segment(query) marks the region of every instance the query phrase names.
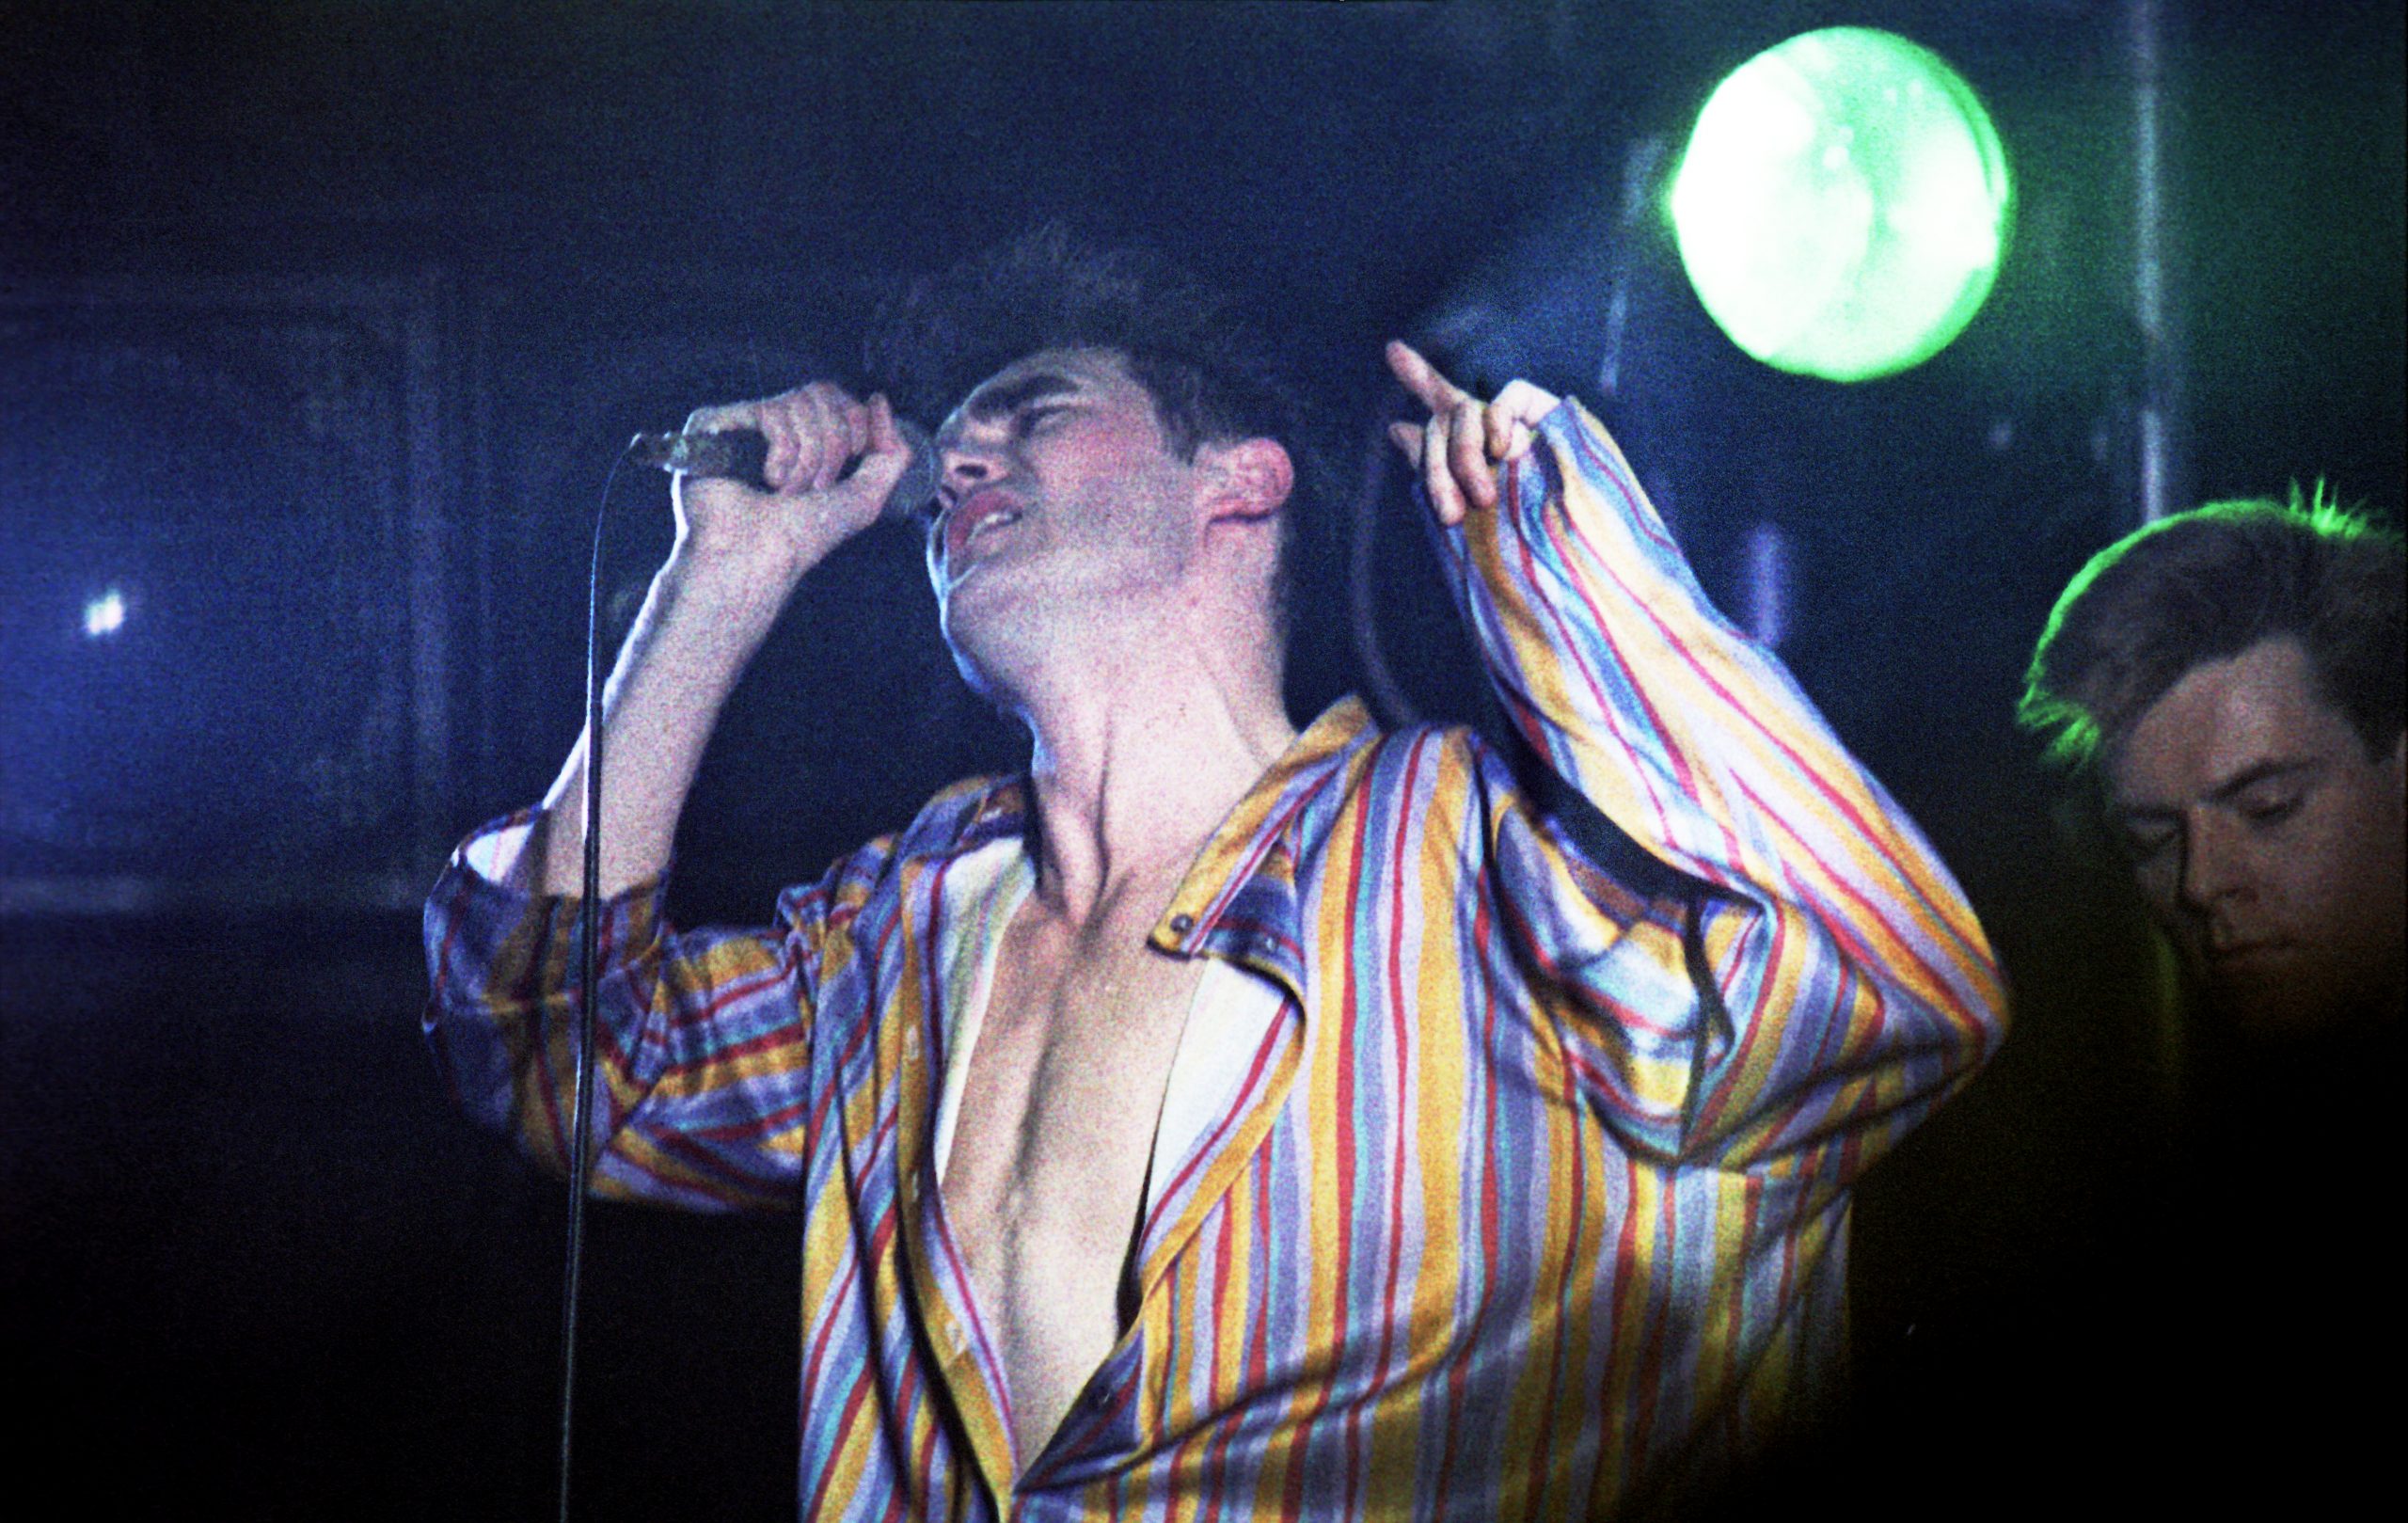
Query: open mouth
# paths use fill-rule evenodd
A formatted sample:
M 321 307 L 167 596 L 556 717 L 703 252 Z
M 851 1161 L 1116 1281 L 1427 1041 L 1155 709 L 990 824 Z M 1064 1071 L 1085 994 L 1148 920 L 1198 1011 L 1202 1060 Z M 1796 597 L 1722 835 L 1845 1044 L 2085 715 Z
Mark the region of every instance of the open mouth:
M 1022 518 L 1022 507 L 1006 493 L 992 488 L 973 494 L 958 505 L 943 524 L 945 557 L 949 565 L 957 565 L 979 544 Z

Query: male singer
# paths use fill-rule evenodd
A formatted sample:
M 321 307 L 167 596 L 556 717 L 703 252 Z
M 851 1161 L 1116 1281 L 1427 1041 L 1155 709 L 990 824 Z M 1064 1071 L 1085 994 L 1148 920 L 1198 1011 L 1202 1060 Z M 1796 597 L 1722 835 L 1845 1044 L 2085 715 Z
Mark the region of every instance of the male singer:
M 1828 1393 L 1843 1345 L 1849 1190 L 1859 1171 L 1965 1078 L 2002 1033 L 2001 991 L 1982 933 L 1945 868 L 1774 662 L 1711 611 L 1611 441 L 1590 415 L 1519 382 L 1483 405 L 1397 343 L 1387 362 L 1429 416 L 1394 433 L 1418 468 L 1459 604 L 1526 750 L 1508 755 L 1462 727 L 1384 733 L 1349 699 L 1296 732 L 1281 706 L 1283 549 L 1298 471 L 1286 393 L 1225 306 L 1137 261 L 1035 239 L 924 287 L 900 345 L 981 375 L 934 436 L 942 489 L 927 552 L 944 635 L 967 678 L 1031 733 L 1026 772 L 958 784 L 744 932 L 674 929 L 658 910 L 674 823 L 721 703 L 799 581 L 874 516 L 909 456 L 886 403 L 825 385 L 697 414 L 689 426 L 765 433 L 768 491 L 688 478 L 677 484 L 677 535 L 608 690 L 597 1192 L 709 1209 L 800 1207 L 803 1243 L 800 1511 L 810 1518 L 1195 1516 L 1563 1518 L 1660 1504 L 1751 1452 Z M 469 1108 L 555 1166 L 564 1155 L 583 746 L 544 803 L 470 839 L 428 909 L 432 1039 Z

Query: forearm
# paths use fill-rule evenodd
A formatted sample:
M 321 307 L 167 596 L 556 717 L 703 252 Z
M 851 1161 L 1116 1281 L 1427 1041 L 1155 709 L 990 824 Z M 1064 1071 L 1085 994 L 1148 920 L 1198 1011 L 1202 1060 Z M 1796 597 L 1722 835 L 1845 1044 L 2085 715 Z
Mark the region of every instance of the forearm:
M 682 541 L 655 578 L 604 691 L 600 889 L 608 896 L 661 873 L 668 865 L 679 817 L 712 731 L 735 684 L 770 629 L 795 579 L 784 572 L 695 549 Z M 553 895 L 575 895 L 580 891 L 591 736 L 581 736 L 547 793 L 517 863 L 504 869 L 512 884 Z
M 515 1136 L 531 1158 L 559 1167 L 569 1155 L 585 1002 L 576 994 L 583 909 L 599 912 L 597 977 L 593 1003 L 594 1190 L 705 1209 L 774 1205 L 785 1198 L 798 1158 L 793 1134 L 821 944 L 821 899 L 803 895 L 767 930 L 678 929 L 662 922 L 659 885 L 680 809 L 723 702 L 774 620 L 794 577 L 743 572 L 688 554 L 682 544 L 657 576 L 608 686 L 602 730 L 602 903 L 579 904 L 587 746 L 579 741 L 542 807 L 486 828 L 463 846 L 430 896 L 424 933 L 432 985 L 426 1030 L 453 1088 L 470 1113 Z
M 679 814 L 721 707 L 800 579 L 839 544 L 875 521 L 911 454 L 881 397 L 863 404 L 828 383 L 816 382 L 763 401 L 697 410 L 687 421 L 689 430 L 754 429 L 768 440 L 761 490 L 740 483 L 680 476 L 674 489 L 677 535 L 607 684 L 603 707 L 600 890 L 610 896 L 660 873 L 668 865 Z M 515 859 L 492 864 L 495 876 L 515 888 L 568 896 L 581 889 L 588 767 L 594 738 L 588 733 L 572 751 Z
M 1649 1148 L 1762 1155 L 1844 1136 L 1856 1146 L 1892 1134 L 1998 1040 L 2004 995 L 1988 947 L 1961 892 L 1917 830 L 1840 742 L 1777 660 L 1715 612 L 1607 433 L 1576 408 L 1518 381 L 1484 405 L 1442 377 L 1407 345 L 1390 345 L 1390 367 L 1432 415 L 1390 433 L 1419 468 L 1453 588 L 1507 714 L 1558 779 L 1647 855 L 1705 887 L 1635 903 L 1608 860 L 1586 861 L 1585 810 L 1524 801 L 1515 783 L 1501 779 L 1495 839 L 1499 889 L 1535 961 L 1560 978 L 1575 1058 Z
M 1461 591 L 1509 709 L 1550 762 L 1626 833 L 1677 869 L 1748 896 L 1794 897 L 1878 943 L 1883 932 L 1939 944 L 1960 976 L 1987 982 L 1987 949 L 1956 884 L 1909 820 L 1845 747 L 1775 658 L 1737 632 L 1712 609 L 1603 430 L 1569 408 L 1547 431 L 1558 485 L 1544 490 L 1532 467 L 1496 518 L 1473 524 L 1461 543 Z
M 1604 432 L 1571 409 L 1545 421 L 1537 457 L 1511 472 L 1496 514 L 1471 516 L 1451 545 L 1458 588 L 1498 690 L 1519 729 L 1561 778 L 1652 856 L 1713 888 L 1694 905 L 1695 935 L 1645 953 L 1635 940 L 1620 955 L 1651 957 L 1701 990 L 1697 1022 L 1675 1023 L 1693 1045 L 1640 1089 L 1678 1077 L 1680 1146 L 1759 1156 L 1845 1134 L 1868 1150 L 1898 1133 L 1996 1043 L 2004 1010 L 1996 968 L 1969 904 L 1914 824 L 1847 751 L 1777 660 L 1714 611 Z M 1612 1009 L 1616 975 L 1602 977 L 1598 1009 Z

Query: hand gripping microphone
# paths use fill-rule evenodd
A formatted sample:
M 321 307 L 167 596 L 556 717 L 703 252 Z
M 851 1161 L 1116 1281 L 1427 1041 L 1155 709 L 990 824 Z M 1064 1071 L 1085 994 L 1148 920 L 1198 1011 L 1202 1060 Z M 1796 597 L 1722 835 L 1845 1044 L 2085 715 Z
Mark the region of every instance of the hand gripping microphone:
M 636 435 L 628 446 L 629 457 L 638 464 L 691 475 L 737 481 L 760 490 L 768 490 L 763 475 L 768 447 L 765 436 L 755 429 L 739 429 L 702 433 L 644 433 Z M 879 521 L 914 519 L 936 497 L 940 472 L 929 436 L 918 424 L 899 417 L 895 419 L 895 431 L 911 451 L 911 459 L 881 509 Z

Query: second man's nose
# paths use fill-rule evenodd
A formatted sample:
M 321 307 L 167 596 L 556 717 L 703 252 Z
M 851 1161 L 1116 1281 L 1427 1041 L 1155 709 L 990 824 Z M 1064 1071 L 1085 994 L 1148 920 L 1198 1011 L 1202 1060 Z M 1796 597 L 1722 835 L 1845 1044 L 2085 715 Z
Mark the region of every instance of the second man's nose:
M 2184 842 L 2180 891 L 2183 899 L 2196 910 L 2210 910 L 2221 900 L 2245 887 L 2246 865 L 2238 843 L 2226 838 L 2225 833 L 2210 826 L 2192 830 Z

